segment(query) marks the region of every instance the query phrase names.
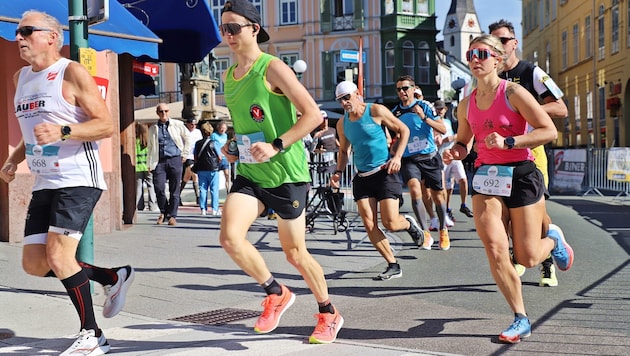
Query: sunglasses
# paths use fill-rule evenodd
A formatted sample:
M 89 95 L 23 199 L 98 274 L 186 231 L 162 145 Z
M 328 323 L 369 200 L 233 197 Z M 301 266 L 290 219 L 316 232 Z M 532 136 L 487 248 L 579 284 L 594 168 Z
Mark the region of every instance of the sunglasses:
M 336 99 L 340 104 L 343 101 L 347 101 L 351 99 L 351 94 L 347 94 L 343 96 Z
M 241 33 L 242 31 L 242 27 L 254 26 L 254 23 L 241 24 L 239 23 L 224 23 L 219 26 L 222 35 L 225 36 L 226 34 L 233 35 L 231 36 L 236 35 Z
M 403 86 L 401 87 L 397 87 L 396 90 L 399 91 L 406 91 L 410 89 L 411 88 L 413 87 L 409 86 Z
M 170 111 L 168 110 L 157 110 L 157 112 L 158 114 L 167 113 Z
M 517 38 L 513 37 L 499 37 L 500 40 L 503 45 L 504 45 L 511 40 L 515 40 Z
M 31 33 L 38 31 L 42 31 L 53 32 L 53 30 L 45 28 L 42 28 L 34 26 L 24 26 L 20 27 L 15 30 L 15 33 L 16 37 L 19 33 L 22 37 L 27 37 L 31 35 L 33 34 Z
M 475 49 L 468 50 L 466 53 L 466 58 L 468 62 L 472 61 L 474 57 L 477 57 L 480 61 L 484 61 L 492 57 L 497 57 L 498 55 L 488 49 L 479 48 L 475 48 Z

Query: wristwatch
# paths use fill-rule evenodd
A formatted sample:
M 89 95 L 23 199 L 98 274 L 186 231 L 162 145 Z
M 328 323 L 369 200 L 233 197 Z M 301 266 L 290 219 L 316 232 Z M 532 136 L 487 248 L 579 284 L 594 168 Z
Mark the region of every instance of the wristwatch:
M 515 142 L 515 141 L 514 137 L 510 136 L 506 138 L 505 137 L 504 144 L 508 147 L 506 148 L 510 149 L 514 148 Z
M 277 148 L 281 154 L 285 152 L 283 141 L 283 140 L 279 138 L 275 138 L 272 143 L 273 147 Z
M 61 126 L 61 140 L 64 141 L 70 137 L 71 133 L 71 129 L 69 126 L 63 125 L 65 126 Z

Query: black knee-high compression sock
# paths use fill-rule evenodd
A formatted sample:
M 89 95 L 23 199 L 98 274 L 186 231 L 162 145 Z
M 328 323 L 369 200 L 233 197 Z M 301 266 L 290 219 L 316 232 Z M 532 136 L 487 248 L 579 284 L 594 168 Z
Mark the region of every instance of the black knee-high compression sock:
M 427 215 L 426 209 L 423 203 L 422 199 L 413 199 L 411 204 L 419 225 L 422 230 L 426 231 L 428 230 L 427 223 L 426 215 Z
M 66 289 L 68 294 L 76 309 L 80 319 L 81 329 L 90 330 L 95 330 L 95 332 L 99 337 L 101 332 L 97 325 L 95 318 L 90 287 L 89 280 L 83 269 L 74 275 L 62 280 L 61 281 Z
M 84 262 L 79 262 L 79 264 L 85 272 L 88 278 L 89 279 L 95 281 L 104 286 L 111 285 L 115 284 L 118 280 L 118 276 L 115 269 L 104 268 L 91 265 Z

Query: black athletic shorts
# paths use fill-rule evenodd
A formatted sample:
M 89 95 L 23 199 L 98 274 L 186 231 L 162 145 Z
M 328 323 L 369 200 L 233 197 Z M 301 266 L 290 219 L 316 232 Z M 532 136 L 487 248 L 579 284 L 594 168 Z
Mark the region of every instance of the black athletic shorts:
M 242 176 L 237 176 L 230 190 L 230 193 L 241 193 L 255 197 L 262 202 L 265 206 L 263 213 L 267 212 L 269 208 L 273 209 L 282 219 L 294 219 L 300 216 L 306 205 L 306 200 L 309 184 L 307 183 L 287 183 L 275 188 L 260 188 L 257 184 Z
M 441 156 L 436 153 L 431 157 L 427 158 L 427 156 L 420 154 L 408 157 L 404 157 L 401 161 L 401 172 L 404 182 L 406 182 L 413 178 L 424 181 L 426 187 L 436 191 L 440 191 L 444 189 L 442 178 L 442 172 L 444 165 Z
M 352 181 L 353 196 L 355 201 L 366 198 L 376 198 L 378 201 L 389 198 L 394 199 L 399 199 L 402 194 L 402 183 L 398 174 L 388 174 L 386 169 L 384 169 L 368 176 L 362 177 L 358 174 L 355 175 Z

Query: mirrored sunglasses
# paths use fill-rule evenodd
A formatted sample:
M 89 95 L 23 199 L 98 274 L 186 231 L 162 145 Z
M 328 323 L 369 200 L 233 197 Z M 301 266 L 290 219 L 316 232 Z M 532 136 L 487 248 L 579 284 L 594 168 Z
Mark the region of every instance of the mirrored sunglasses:
M 475 49 L 468 50 L 466 53 L 466 58 L 468 62 L 472 61 L 474 57 L 477 57 L 480 61 L 484 61 L 491 57 L 497 57 L 498 55 L 488 49 L 479 48 L 475 48 Z
M 227 34 L 232 35 L 236 35 L 241 33 L 242 31 L 242 27 L 246 27 L 255 25 L 252 23 L 241 24 L 239 23 L 224 23 L 219 26 L 222 35 L 224 36 Z
M 409 86 L 403 86 L 401 87 L 397 87 L 396 90 L 399 91 L 406 91 L 410 89 L 411 88 L 413 87 Z
M 29 36 L 33 34 L 31 33 L 38 31 L 42 31 L 53 32 L 53 30 L 45 28 L 42 28 L 34 26 L 24 26 L 20 27 L 15 30 L 15 34 L 16 36 L 19 34 L 24 37 L 28 37 Z

